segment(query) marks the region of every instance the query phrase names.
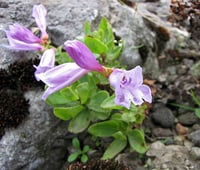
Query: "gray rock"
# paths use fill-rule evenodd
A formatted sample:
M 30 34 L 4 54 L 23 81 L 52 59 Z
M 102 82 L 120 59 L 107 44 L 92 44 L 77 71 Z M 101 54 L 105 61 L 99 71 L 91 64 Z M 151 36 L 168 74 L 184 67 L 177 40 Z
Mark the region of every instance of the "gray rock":
M 26 119 L 17 129 L 9 129 L 0 141 L 0 170 L 18 170 L 16 169 L 24 170 L 34 170 L 32 169 L 51 170 L 58 169 L 63 165 L 64 161 L 67 151 L 68 140 L 66 140 L 67 130 L 67 123 L 59 120 L 53 114 L 50 107 L 49 107 L 40 99 L 42 93 L 41 91 L 33 92 L 35 91 L 30 91 L 25 94 L 26 98 L 30 100 L 30 113 Z
M 173 136 L 173 134 L 171 130 L 169 129 L 159 128 L 155 128 L 152 130 L 152 134 L 156 137 L 166 137 Z
M 123 162 L 125 166 L 129 167 L 130 169 L 131 170 L 147 170 L 145 169 L 147 168 L 143 167 L 142 162 L 142 160 L 141 160 L 136 152 L 131 152 L 133 153 L 123 153 L 118 155 L 115 159 L 116 161 Z
M 191 150 L 191 154 L 195 160 L 200 160 L 200 148 L 198 147 L 192 147 Z
M 196 130 L 198 131 L 195 131 L 187 135 L 188 139 L 192 141 L 192 143 L 196 146 L 200 146 L 200 130 Z
M 183 114 L 178 117 L 178 121 L 183 125 L 190 126 L 195 124 L 196 122 L 197 124 L 198 119 L 194 113 L 185 113 L 187 114 Z
M 186 169 L 193 170 L 197 170 L 199 166 L 198 162 L 191 158 L 190 149 L 184 146 L 174 145 L 170 145 L 166 146 L 159 141 L 152 143 L 149 148 L 149 149 L 146 154 L 151 157 L 152 157 L 152 169 L 160 169 L 158 170 L 165 169 L 172 169 L 181 170 Z
M 161 104 L 159 104 L 153 112 L 152 115 L 152 120 L 157 124 L 165 128 L 171 128 L 173 127 L 175 118 L 171 110 L 163 105 Z
M 156 10 L 152 10 L 153 6 L 139 4 L 137 11 L 119 3 L 118 0 L 107 0 L 95 1 L 87 0 L 83 1 L 75 0 L 50 0 L 46 1 L 36 0 L 8 0 L 4 3 L 0 3 L 0 44 L 6 42 L 5 35 L 1 30 L 6 28 L 11 24 L 18 22 L 30 28 L 37 26 L 31 16 L 33 4 L 38 4 L 43 2 L 48 11 L 47 18 L 48 31 L 53 44 L 57 46 L 62 45 L 65 41 L 82 35 L 84 21 L 88 20 L 92 22 L 92 25 L 97 26 L 102 16 L 107 17 L 112 25 L 117 36 L 120 36 L 124 42 L 124 50 L 121 56 L 124 63 L 130 68 L 145 62 L 145 67 L 144 71 L 156 79 L 160 73 L 159 68 L 158 56 L 165 53 L 166 49 L 172 49 L 178 44 L 181 37 L 183 41 L 187 36 L 185 32 L 175 29 L 168 25 L 167 29 L 172 35 L 169 41 L 163 41 L 159 42 L 157 30 L 161 27 L 166 27 L 166 22 L 161 21 L 158 15 L 162 12 L 165 16 L 162 18 L 166 18 L 169 7 L 161 1 L 159 11 L 156 16 Z M 28 170 L 39 169 L 44 170 L 59 169 L 64 160 L 68 141 L 64 138 L 68 135 L 66 122 L 62 122 L 53 116 L 51 109 L 44 103 L 40 100 L 41 92 L 30 92 L 26 93 L 26 97 L 30 99 L 31 106 L 30 109 L 30 114 L 25 122 L 16 129 L 9 129 L 0 141 L 0 169 L 4 170 L 15 170 L 19 169 L 24 170 Z M 1 58 L 0 56 L 0 67 L 5 68 L 14 61 L 33 57 L 33 53 L 21 52 L 11 52 L 0 47 Z M 153 113 L 155 122 L 163 127 L 172 127 L 174 122 L 172 111 L 165 107 L 160 107 Z M 144 47 L 139 49 L 135 47 L 139 45 L 144 45 Z

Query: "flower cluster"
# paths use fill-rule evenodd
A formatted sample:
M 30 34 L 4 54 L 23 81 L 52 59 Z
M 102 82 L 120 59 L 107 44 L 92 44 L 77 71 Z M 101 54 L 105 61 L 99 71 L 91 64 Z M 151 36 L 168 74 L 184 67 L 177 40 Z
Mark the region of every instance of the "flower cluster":
M 69 41 L 69 40 L 64 43 L 64 48 L 74 62 L 70 62 L 55 66 L 55 48 L 48 49 L 48 35 L 46 31 L 46 10 L 43 5 L 34 5 L 32 15 L 35 20 L 37 25 L 41 32 L 41 37 L 38 37 L 27 28 L 16 23 L 16 24 L 9 26 L 9 30 L 5 30 L 9 44 L 10 45 L 5 46 L 10 49 L 19 50 L 36 50 L 43 51 L 43 54 L 41 58 L 38 66 L 33 66 L 36 68 L 35 75 L 36 80 L 44 82 L 48 87 L 43 94 L 42 99 L 46 100 L 48 96 L 57 91 L 65 87 L 70 85 L 79 79 L 84 75 L 91 71 L 101 72 L 100 73 L 107 77 L 112 87 L 114 88 L 116 97 L 115 98 L 115 104 L 123 106 L 129 109 L 131 104 L 140 105 L 145 101 L 151 103 L 152 101 L 151 91 L 149 87 L 143 84 L 142 68 L 138 66 L 133 69 L 128 71 L 116 68 L 108 68 L 101 65 L 97 60 L 93 54 L 88 47 L 81 42 L 76 40 Z

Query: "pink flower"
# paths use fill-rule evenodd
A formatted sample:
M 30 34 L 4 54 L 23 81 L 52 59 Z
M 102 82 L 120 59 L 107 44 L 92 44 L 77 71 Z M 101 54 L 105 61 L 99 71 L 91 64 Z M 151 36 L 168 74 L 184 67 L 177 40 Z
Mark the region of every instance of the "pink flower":
M 152 101 L 152 97 L 150 88 L 146 85 L 142 84 L 143 82 L 142 68 L 139 66 L 138 66 L 133 69 L 129 71 L 118 69 L 114 69 L 112 73 L 110 74 L 109 78 L 110 84 L 114 87 L 116 96 L 115 101 L 116 104 L 119 105 L 126 107 L 128 109 L 130 108 L 131 102 L 136 105 L 140 105 L 145 101 L 149 102 L 150 104 Z
M 69 86 L 73 83 L 79 79 L 84 75 L 90 71 L 81 68 L 75 63 L 66 63 L 57 66 L 53 68 L 48 70 L 42 74 L 40 74 L 40 80 L 44 82 L 48 87 L 44 93 L 42 97 L 43 101 L 44 100 L 51 94 L 65 87 Z
M 45 51 L 42 56 L 40 60 L 40 62 L 38 66 L 35 66 L 34 64 L 35 69 L 36 67 L 35 76 L 36 80 L 39 81 L 40 79 L 41 74 L 45 73 L 48 69 L 49 70 L 54 67 L 55 59 L 55 50 L 53 49 L 49 49 Z
M 45 20 L 46 14 L 46 10 L 43 5 L 35 5 L 33 8 L 33 14 L 32 14 L 38 26 L 41 31 L 42 35 L 42 37 L 40 38 L 33 34 L 30 30 L 23 26 L 17 23 L 9 26 L 9 30 L 5 30 L 9 44 L 10 45 L 3 45 L 4 47 L 15 50 L 43 50 L 45 45 L 48 43 L 48 35 L 46 31 L 46 18 Z
M 9 27 L 10 30 L 5 30 L 5 32 L 7 36 L 8 42 L 9 40 L 9 45 L 5 45 L 5 47 L 10 48 L 8 49 L 21 50 L 42 50 L 43 48 L 43 46 L 41 44 L 42 40 L 33 34 L 30 30 L 23 26 L 20 26 L 22 25 L 15 23 L 17 24 L 11 25 Z
M 47 12 L 45 8 L 42 4 L 38 5 L 34 5 L 33 8 L 32 15 L 35 19 L 36 23 L 42 34 L 42 37 L 46 37 L 47 36 L 48 38 L 48 35 L 46 31 L 46 16 Z
M 71 41 L 66 41 L 64 44 L 65 48 L 67 52 L 70 56 L 76 63 L 78 65 L 82 68 L 89 70 L 97 71 L 99 72 L 103 72 L 104 70 L 103 66 L 99 64 L 95 57 L 86 45 L 85 45 L 79 41 L 75 40 Z

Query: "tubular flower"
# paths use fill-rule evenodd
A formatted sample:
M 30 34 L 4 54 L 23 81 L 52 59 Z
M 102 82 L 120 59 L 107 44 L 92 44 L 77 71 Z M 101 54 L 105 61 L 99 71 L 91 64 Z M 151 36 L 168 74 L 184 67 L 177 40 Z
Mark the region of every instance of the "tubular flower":
M 48 87 L 44 93 L 42 97 L 43 101 L 44 100 L 51 94 L 67 86 L 69 86 L 88 72 L 88 70 L 80 68 L 76 63 L 66 63 L 57 66 L 53 68 L 48 70 L 42 74 L 40 74 L 39 79 L 45 83 Z
M 100 72 L 104 72 L 104 67 L 101 65 L 99 63 L 96 59 L 95 57 L 86 45 L 85 45 L 79 41 L 75 40 L 71 41 L 66 41 L 64 44 L 65 48 L 67 52 L 70 56 L 76 63 L 78 65 L 82 68 L 83 68 L 87 70 L 91 70 Z
M 46 31 L 46 16 L 47 12 L 45 8 L 42 4 L 38 5 L 35 5 L 33 6 L 32 15 L 35 19 L 36 23 L 42 34 L 42 38 L 48 38 L 48 35 Z
M 127 108 L 128 109 L 130 108 L 131 102 L 136 105 L 140 105 L 145 101 L 149 102 L 150 104 L 152 101 L 152 97 L 150 88 L 146 85 L 142 84 L 143 82 L 142 68 L 139 66 L 138 66 L 133 69 L 129 71 L 118 69 L 114 69 L 112 73 L 110 74 L 109 78 L 110 84 L 114 87 L 115 91 L 116 99 L 115 97 L 115 102 L 117 105 L 121 105 Z
M 9 26 L 9 30 L 5 30 L 9 44 L 4 46 L 10 49 L 19 50 L 42 50 L 43 48 L 43 46 L 41 44 L 42 40 L 33 34 L 30 30 L 23 26 L 20 26 L 22 25 L 16 23 L 16 24 L 11 25 Z
M 53 49 L 49 49 L 45 51 L 42 56 L 40 60 L 40 62 L 38 66 L 34 66 L 36 65 L 33 66 L 36 68 L 35 74 L 34 72 L 36 80 L 39 81 L 40 79 L 40 75 L 44 73 L 48 70 L 54 67 L 55 59 L 55 50 Z

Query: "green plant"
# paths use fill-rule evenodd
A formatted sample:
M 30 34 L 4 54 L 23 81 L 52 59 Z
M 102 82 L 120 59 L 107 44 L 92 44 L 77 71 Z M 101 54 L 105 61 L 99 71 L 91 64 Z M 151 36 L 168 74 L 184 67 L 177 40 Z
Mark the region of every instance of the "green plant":
M 75 151 L 74 153 L 73 151 L 73 153 L 69 155 L 68 159 L 68 163 L 69 161 L 70 163 L 78 159 L 79 157 L 82 163 L 84 163 L 88 161 L 88 158 L 87 153 L 92 149 L 87 145 L 83 146 L 83 148 L 81 148 L 80 142 L 78 138 L 76 137 L 77 138 L 73 138 L 72 141 L 72 146 L 74 147 Z
M 198 107 L 192 107 L 187 105 L 174 103 L 172 105 L 176 106 L 177 107 L 182 108 L 186 110 L 194 111 L 195 115 L 199 118 L 200 118 L 200 99 L 196 96 L 194 91 L 191 91 L 190 94 L 192 98 L 192 99 L 194 102 Z
M 130 146 L 131 150 L 134 150 L 140 153 L 146 152 L 147 148 L 145 141 L 144 133 L 140 125 L 141 125 L 145 117 L 145 112 L 148 108 L 146 104 L 139 106 L 132 105 L 130 109 L 127 109 L 121 106 L 116 105 L 114 101 L 115 96 L 113 90 L 109 85 L 108 79 L 99 73 L 95 72 L 90 72 L 84 76 L 78 81 L 77 81 L 70 86 L 66 87 L 59 91 L 54 93 L 47 98 L 46 102 L 53 107 L 54 115 L 62 120 L 69 121 L 68 130 L 72 133 L 76 134 L 84 131 L 88 129 L 88 132 L 93 136 L 103 138 L 108 137 L 112 137 L 113 141 L 106 150 L 102 158 L 103 159 L 109 159 L 114 157 L 124 149 L 125 147 Z M 106 18 L 102 18 L 97 31 L 91 31 L 90 23 L 86 21 L 84 31 L 85 34 L 82 40 L 90 49 L 93 52 L 100 63 L 109 67 L 116 66 L 120 66 L 119 56 L 122 50 L 123 45 L 121 40 L 116 41 L 111 27 Z M 57 51 L 56 59 L 59 64 L 70 60 L 68 55 L 59 48 Z M 76 157 L 79 153 L 75 153 L 72 158 Z
M 114 140 L 106 150 L 102 158 L 107 159 L 113 158 L 127 146 L 140 153 L 144 153 L 147 149 L 143 131 L 141 125 L 145 117 L 145 113 L 148 108 L 147 102 L 152 103 L 152 98 L 151 89 L 143 83 L 142 66 L 137 66 L 130 70 L 125 70 L 120 59 L 120 55 L 123 49 L 123 42 L 120 38 L 115 36 L 111 26 L 106 18 L 102 18 L 98 26 L 98 29 L 93 31 L 90 23 L 85 21 L 84 30 L 84 36 L 78 40 L 66 40 L 63 45 L 57 48 L 51 44 L 46 28 L 46 17 L 47 11 L 41 3 L 40 5 L 34 5 L 32 15 L 35 19 L 37 25 L 41 34 L 37 35 L 26 27 L 17 23 L 9 26 L 9 30 L 5 31 L 9 45 L 5 45 L 6 48 L 25 51 L 38 51 L 42 53 L 39 64 L 34 66 L 35 70 L 34 74 L 36 81 L 41 81 L 46 84 L 45 91 L 41 98 L 48 104 L 53 107 L 53 111 L 55 116 L 62 120 L 69 121 L 68 130 L 75 134 L 85 131 L 98 138 L 110 137 Z M 71 142 L 76 149 L 76 152 L 70 155 L 68 161 L 70 162 L 80 157 L 82 162 L 87 161 L 87 152 L 91 149 L 87 146 L 81 148 L 79 140 L 76 138 Z

